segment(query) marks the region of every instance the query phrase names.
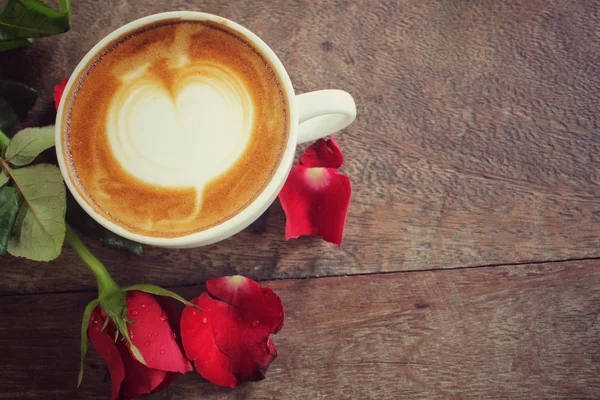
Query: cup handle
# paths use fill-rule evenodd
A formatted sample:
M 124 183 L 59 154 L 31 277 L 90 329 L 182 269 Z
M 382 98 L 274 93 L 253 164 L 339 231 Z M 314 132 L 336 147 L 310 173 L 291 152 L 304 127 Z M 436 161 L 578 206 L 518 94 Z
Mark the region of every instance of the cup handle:
M 341 90 L 320 90 L 301 94 L 296 96 L 297 107 L 299 111 L 299 124 L 297 138 L 297 143 L 303 143 L 315 140 L 332 134 L 343 129 L 353 122 L 356 116 L 356 108 L 354 100 L 350 94 Z

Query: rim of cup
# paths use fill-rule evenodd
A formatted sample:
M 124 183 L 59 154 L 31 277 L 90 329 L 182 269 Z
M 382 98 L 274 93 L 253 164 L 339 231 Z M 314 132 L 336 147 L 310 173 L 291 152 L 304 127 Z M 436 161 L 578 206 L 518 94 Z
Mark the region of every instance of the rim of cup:
M 223 240 L 243 230 L 258 218 L 274 201 L 282 187 L 292 166 L 296 148 L 298 120 L 294 89 L 286 70 L 274 51 L 259 37 L 248 29 L 228 19 L 207 13 L 191 11 L 174 11 L 151 15 L 130 22 L 111 32 L 101 40 L 83 57 L 74 70 L 69 79 L 64 92 L 68 95 L 82 70 L 111 42 L 140 27 L 161 21 L 174 19 L 215 22 L 236 31 L 257 47 L 270 63 L 279 77 L 285 91 L 288 103 L 288 138 L 280 164 L 267 185 L 251 203 L 231 218 L 217 225 L 201 231 L 178 237 L 161 237 L 147 236 L 132 232 L 113 222 L 95 210 L 80 194 L 75 183 L 71 180 L 70 168 L 65 160 L 62 139 L 62 121 L 67 101 L 61 101 L 57 111 L 56 124 L 56 149 L 59 166 L 66 184 L 73 196 L 82 208 L 95 220 L 107 229 L 125 238 L 144 244 L 161 247 L 185 248 L 206 245 Z

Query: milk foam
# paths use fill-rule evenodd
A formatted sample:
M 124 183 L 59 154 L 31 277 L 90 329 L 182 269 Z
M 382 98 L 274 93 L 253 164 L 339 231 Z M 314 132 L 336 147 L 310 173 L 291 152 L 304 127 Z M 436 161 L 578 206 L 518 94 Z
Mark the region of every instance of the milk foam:
M 119 77 L 123 84 L 112 100 L 107 115 L 107 131 L 112 152 L 123 168 L 137 179 L 153 185 L 164 187 L 196 187 L 198 202 L 202 199 L 201 193 L 206 184 L 228 170 L 244 152 L 252 133 L 254 114 L 254 106 L 248 89 L 235 73 L 224 66 L 205 62 L 191 63 L 185 58 L 179 58 L 177 68 L 172 71 L 172 86 L 168 87 L 146 67 L 142 66 Z

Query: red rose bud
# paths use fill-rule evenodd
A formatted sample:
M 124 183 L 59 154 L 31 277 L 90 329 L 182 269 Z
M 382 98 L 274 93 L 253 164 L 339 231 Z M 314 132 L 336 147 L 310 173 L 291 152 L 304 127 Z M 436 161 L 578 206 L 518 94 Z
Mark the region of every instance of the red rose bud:
M 160 390 L 172 382 L 178 374 L 191 371 L 192 367 L 183 354 L 175 331 L 179 325 L 179 317 L 170 304 L 162 297 L 156 297 L 152 295 L 170 297 L 193 307 L 190 303 L 176 294 L 160 287 L 148 284 L 138 284 L 123 289 L 117 285 L 101 262 L 91 254 L 71 228 L 67 224 L 66 231 L 66 239 L 95 276 L 99 294 L 98 298 L 89 303 L 85 309 L 82 322 L 81 343 L 81 360 L 78 384 L 81 384 L 88 337 L 109 368 L 112 382 L 112 400 L 130 399 Z
M 66 86 L 68 79 L 64 79 L 57 85 L 55 85 L 54 90 L 54 98 L 55 106 L 56 110 L 58 110 L 62 96 Z
M 262 287 L 253 280 L 240 276 L 231 276 L 208 281 L 206 285 L 210 295 L 205 293 L 191 301 L 202 310 L 188 306 L 184 309 L 181 320 L 181 333 L 183 345 L 188 358 L 193 361 L 198 373 L 212 383 L 223 386 L 235 387 L 245 380 L 263 380 L 271 363 L 278 354 L 270 335 L 275 334 L 283 327 L 284 315 L 283 307 L 280 299 L 271 289 Z
M 326 141 L 322 139 L 307 148 L 300 161 L 290 173 L 279 195 L 280 201 L 286 217 L 286 240 L 304 235 L 311 236 L 320 236 L 325 240 L 340 246 L 342 241 L 344 228 L 352 192 L 352 186 L 348 177 L 340 173 L 336 170 L 343 162 L 344 158 L 336 141 L 332 138 Z
M 134 290 L 126 292 L 127 312 L 127 319 L 132 322 L 128 327 L 130 340 L 140 351 L 146 364 L 142 364 L 134 357 L 126 340 L 120 338 L 115 342 L 114 338 L 117 332 L 116 326 L 111 320 L 103 331 L 102 327 L 106 321 L 106 315 L 99 306 L 93 311 L 88 327 L 88 335 L 96 350 L 106 363 L 110 372 L 112 385 L 112 400 L 127 400 L 157 391 L 169 385 L 179 373 L 183 374 L 192 370 L 191 365 L 184 356 L 178 343 L 175 331 L 179 320 L 178 316 L 168 303 L 161 305 L 159 298 L 143 292 Z

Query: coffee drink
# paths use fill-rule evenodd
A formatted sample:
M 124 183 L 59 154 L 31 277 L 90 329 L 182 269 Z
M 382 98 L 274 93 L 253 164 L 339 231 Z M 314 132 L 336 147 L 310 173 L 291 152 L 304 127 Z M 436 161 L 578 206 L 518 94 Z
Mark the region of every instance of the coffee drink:
M 79 193 L 96 212 L 130 232 L 152 237 L 178 237 L 210 228 L 230 219 L 251 203 L 267 185 L 280 164 L 289 134 L 289 107 L 283 85 L 273 66 L 251 41 L 225 25 L 212 22 L 174 19 L 160 21 L 131 31 L 105 46 L 80 74 L 65 99 L 65 108 L 62 119 L 62 146 L 69 168 L 69 175 Z

